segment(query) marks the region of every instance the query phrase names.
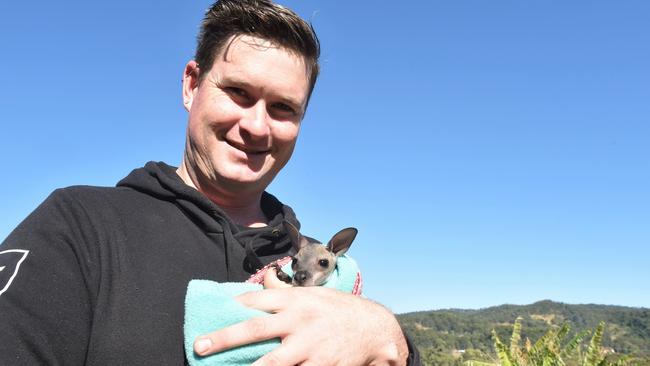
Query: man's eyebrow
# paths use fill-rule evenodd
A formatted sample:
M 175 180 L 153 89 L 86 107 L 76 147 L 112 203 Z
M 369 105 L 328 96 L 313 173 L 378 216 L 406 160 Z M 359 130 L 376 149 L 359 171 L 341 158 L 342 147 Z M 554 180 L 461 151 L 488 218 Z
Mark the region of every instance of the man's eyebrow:
M 216 74 L 215 81 L 217 85 L 217 86 L 221 87 L 226 86 L 230 86 L 246 88 L 252 88 L 255 86 L 254 85 L 244 80 L 243 80 L 236 78 L 226 76 L 226 77 Z

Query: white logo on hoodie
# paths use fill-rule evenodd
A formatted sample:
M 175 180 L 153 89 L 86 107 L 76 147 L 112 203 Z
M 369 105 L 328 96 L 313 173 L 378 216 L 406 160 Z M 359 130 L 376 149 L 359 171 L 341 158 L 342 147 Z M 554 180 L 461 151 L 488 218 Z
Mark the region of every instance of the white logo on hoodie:
M 20 249 L 13 249 L 0 252 L 0 297 L 8 289 L 15 278 L 22 263 L 28 255 L 29 251 Z

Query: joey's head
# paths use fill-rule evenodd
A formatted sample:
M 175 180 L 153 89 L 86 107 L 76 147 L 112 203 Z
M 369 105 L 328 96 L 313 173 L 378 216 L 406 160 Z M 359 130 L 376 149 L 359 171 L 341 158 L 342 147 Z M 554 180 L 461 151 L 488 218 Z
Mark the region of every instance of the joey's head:
M 348 250 L 357 234 L 357 229 L 353 228 L 347 228 L 340 231 L 332 237 L 326 246 L 321 243 L 310 242 L 300 234 L 297 228 L 291 224 L 285 221 L 284 224 L 290 236 L 296 254 L 293 256 L 292 265 L 293 276 L 292 283 L 295 286 L 318 286 L 323 284 L 329 277 L 335 268 L 338 257 L 342 255 Z

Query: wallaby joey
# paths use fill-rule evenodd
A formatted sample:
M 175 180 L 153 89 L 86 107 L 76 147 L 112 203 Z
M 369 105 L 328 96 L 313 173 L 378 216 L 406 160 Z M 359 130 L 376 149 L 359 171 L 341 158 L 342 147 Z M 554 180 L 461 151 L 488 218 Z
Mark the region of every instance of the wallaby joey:
M 297 228 L 285 220 L 284 225 L 290 237 L 294 250 L 296 254 L 292 256 L 292 264 L 293 278 L 292 278 L 276 266 L 277 273 L 279 279 L 294 286 L 319 286 L 326 282 L 332 272 L 334 271 L 338 257 L 344 254 L 350 247 L 358 232 L 356 228 L 345 228 L 333 236 L 326 246 L 321 243 L 310 242 L 300 234 Z

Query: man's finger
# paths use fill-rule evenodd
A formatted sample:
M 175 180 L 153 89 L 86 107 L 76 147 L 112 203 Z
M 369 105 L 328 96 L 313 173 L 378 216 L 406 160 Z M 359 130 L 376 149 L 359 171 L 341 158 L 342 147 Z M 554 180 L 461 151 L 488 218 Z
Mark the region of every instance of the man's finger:
M 290 287 L 289 288 L 267 289 L 260 291 L 252 291 L 236 296 L 234 299 L 244 306 L 269 313 L 276 313 L 286 308 L 288 300 L 299 295 L 294 292 L 301 289 L 298 288 Z
M 306 359 L 306 355 L 298 349 L 289 345 L 283 344 L 283 345 L 266 354 L 256 361 L 250 366 L 276 366 L 297 365 L 302 363 Z
M 300 362 L 300 366 L 318 366 L 322 364 L 320 363 L 319 363 L 309 360 L 308 360 L 301 363 Z
M 276 313 L 288 309 L 289 305 L 296 305 L 295 299 L 301 299 L 308 302 L 317 303 L 325 299 L 334 293 L 343 294 L 340 291 L 319 286 L 313 287 L 296 287 L 272 289 L 268 289 L 261 291 L 255 291 L 244 293 L 234 299 L 244 306 L 269 313 Z M 349 295 L 352 298 L 357 296 Z
M 212 333 L 197 337 L 194 343 L 194 352 L 202 356 L 211 354 L 244 345 L 258 342 L 275 338 L 280 338 L 286 335 L 287 331 L 285 322 L 278 316 L 272 315 L 252 318 L 242 322 L 235 324 Z

